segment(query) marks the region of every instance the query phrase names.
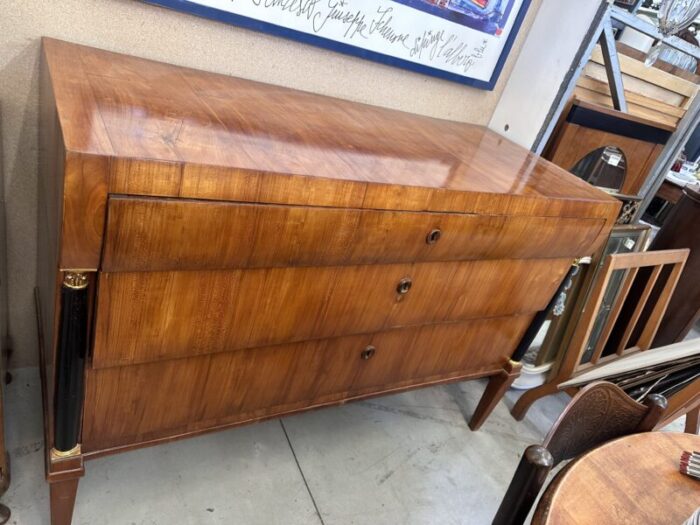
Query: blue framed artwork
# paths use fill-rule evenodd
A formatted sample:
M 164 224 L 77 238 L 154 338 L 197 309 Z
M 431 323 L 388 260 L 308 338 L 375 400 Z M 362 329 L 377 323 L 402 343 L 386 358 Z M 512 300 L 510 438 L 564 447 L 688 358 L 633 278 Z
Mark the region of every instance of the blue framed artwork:
M 531 0 L 143 0 L 148 3 L 296 40 L 310 44 L 480 88 L 491 90 L 495 86 Z

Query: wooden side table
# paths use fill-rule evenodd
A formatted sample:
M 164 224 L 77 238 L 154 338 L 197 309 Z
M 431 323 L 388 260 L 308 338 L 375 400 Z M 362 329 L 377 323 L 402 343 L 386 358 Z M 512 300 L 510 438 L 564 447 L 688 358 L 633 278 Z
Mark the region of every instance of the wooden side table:
M 634 435 L 615 440 L 595 449 L 575 460 L 559 473 L 545 491 L 535 512 L 532 524 L 599 525 L 605 523 L 634 523 L 638 525 L 668 523 L 682 524 L 700 505 L 700 482 L 679 472 L 679 461 L 682 450 L 700 450 L 700 437 L 692 434 L 653 432 Z

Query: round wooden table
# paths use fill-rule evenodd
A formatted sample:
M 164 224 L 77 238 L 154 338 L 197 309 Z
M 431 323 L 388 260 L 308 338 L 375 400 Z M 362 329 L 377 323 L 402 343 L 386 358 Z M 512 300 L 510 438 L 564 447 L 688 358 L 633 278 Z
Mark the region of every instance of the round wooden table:
M 546 489 L 536 510 L 532 524 L 567 525 L 642 524 L 683 524 L 700 505 L 700 481 L 679 472 L 680 456 L 683 450 L 700 451 L 700 436 L 688 434 L 660 432 L 652 432 L 633 435 L 612 441 L 585 454 L 563 469 Z

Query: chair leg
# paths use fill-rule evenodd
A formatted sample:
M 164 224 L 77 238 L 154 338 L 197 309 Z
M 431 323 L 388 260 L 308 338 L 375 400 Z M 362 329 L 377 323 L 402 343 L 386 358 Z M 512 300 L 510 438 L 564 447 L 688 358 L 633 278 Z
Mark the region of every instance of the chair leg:
M 503 368 L 500 373 L 491 377 L 482 397 L 469 423 L 469 427 L 474 431 L 479 429 L 496 406 L 501 400 L 512 383 L 519 376 L 522 366 L 520 362 L 510 361 Z
M 684 433 L 695 434 L 700 434 L 700 405 L 686 414 L 685 428 Z
M 525 416 L 531 405 L 540 398 L 556 393 L 558 390 L 557 385 L 559 381 L 551 381 L 533 389 L 529 390 L 522 394 L 511 410 L 511 414 L 516 420 L 521 421 Z
M 545 481 L 554 464 L 553 456 L 545 447 L 538 445 L 532 445 L 525 450 L 500 506 L 493 520 L 492 525 L 522 525 L 525 521 L 536 500 Z

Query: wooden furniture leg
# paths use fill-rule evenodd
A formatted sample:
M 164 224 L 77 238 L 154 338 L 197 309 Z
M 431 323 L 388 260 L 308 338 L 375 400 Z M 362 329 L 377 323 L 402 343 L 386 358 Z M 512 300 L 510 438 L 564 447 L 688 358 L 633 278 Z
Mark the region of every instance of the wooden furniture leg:
M 531 405 L 540 398 L 548 396 L 558 392 L 558 381 L 551 381 L 533 389 L 527 391 L 521 395 L 511 410 L 511 414 L 516 420 L 521 421 L 525 416 Z
M 69 454 L 62 455 L 54 449 L 50 452 L 48 481 L 50 485 L 50 501 L 51 525 L 67 525 L 71 524 L 79 480 L 84 474 L 83 458 L 79 446 Z
M 685 428 L 683 432 L 693 434 L 700 434 L 700 405 L 695 408 L 687 413 L 686 415 Z
M 469 423 L 470 429 L 474 431 L 479 429 L 498 403 L 503 397 L 505 393 L 519 375 L 522 367 L 521 363 L 509 360 L 499 374 L 491 377 L 482 397 Z
M 492 525 L 512 525 L 520 523 L 524 523 L 539 494 L 554 463 L 553 455 L 544 447 L 539 445 L 531 445 L 525 451 L 494 519 Z
M 78 486 L 79 478 L 75 478 L 57 482 L 50 483 L 50 499 L 51 525 L 71 525 L 75 500 Z

